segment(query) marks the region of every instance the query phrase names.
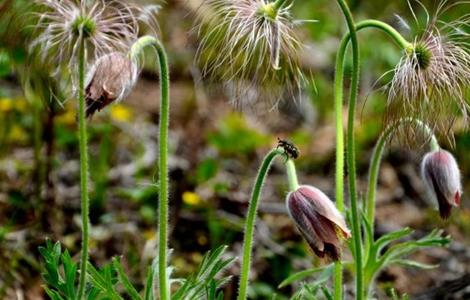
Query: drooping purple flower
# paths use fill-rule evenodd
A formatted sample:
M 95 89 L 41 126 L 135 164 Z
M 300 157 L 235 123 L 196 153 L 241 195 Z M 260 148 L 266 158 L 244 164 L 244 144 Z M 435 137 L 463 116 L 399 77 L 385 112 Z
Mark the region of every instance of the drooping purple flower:
M 444 220 L 450 216 L 452 207 L 460 205 L 462 192 L 460 173 L 457 162 L 451 154 L 444 150 L 438 150 L 426 154 L 423 159 L 421 169 L 423 179 L 430 195 L 438 203 L 440 215 Z
M 351 237 L 350 232 L 341 213 L 336 208 L 332 201 L 321 191 L 315 187 L 303 185 L 296 190 L 288 194 L 286 202 L 289 214 L 308 243 L 316 255 L 323 258 L 325 255 L 333 260 L 339 260 L 341 239 L 347 239 Z
M 86 116 L 89 117 L 106 106 L 113 102 L 117 102 L 129 94 L 136 81 L 138 73 L 138 69 L 137 64 L 132 61 L 127 55 L 117 52 L 113 52 L 102 57 L 97 60 L 91 69 L 87 77 L 86 94 Z

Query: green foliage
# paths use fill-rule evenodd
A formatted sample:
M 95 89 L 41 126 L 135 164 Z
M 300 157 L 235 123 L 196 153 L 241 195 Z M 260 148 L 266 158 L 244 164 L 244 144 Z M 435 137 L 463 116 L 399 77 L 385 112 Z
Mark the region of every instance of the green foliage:
M 12 64 L 9 53 L 2 49 L 0 49 L 0 78 L 9 75 L 11 72 L 11 64 Z
M 443 231 L 438 229 L 434 230 L 425 236 L 417 240 L 402 240 L 410 237 L 414 232 L 411 228 L 406 228 L 386 234 L 376 240 L 373 240 L 373 230 L 371 226 L 367 221 L 365 217 L 362 217 L 365 235 L 364 246 L 364 276 L 366 286 L 371 286 L 378 273 L 390 265 L 399 265 L 424 269 L 431 269 L 438 266 L 421 263 L 407 258 L 410 255 L 419 250 L 432 247 L 442 247 L 447 246 L 450 242 L 449 236 L 443 236 Z M 307 283 L 303 283 L 302 287 L 296 292 L 293 299 L 316 299 L 317 292 L 321 291 L 326 300 L 331 296 L 325 285 L 327 284 L 333 272 L 334 264 L 325 266 L 301 271 L 291 275 L 280 284 L 279 289 L 296 282 L 304 282 L 307 278 L 320 272 L 320 274 L 314 281 Z M 343 265 L 347 268 L 351 266 L 353 262 L 343 262 Z M 348 246 L 352 249 L 353 243 L 347 242 Z M 406 295 L 401 298 L 392 298 L 395 299 L 406 299 Z
M 300 282 L 303 284 L 301 286 L 292 297 L 293 300 L 308 299 L 317 299 L 317 294 L 320 290 L 326 299 L 330 299 L 331 294 L 326 285 L 333 274 L 334 270 L 334 264 L 330 264 L 325 266 L 317 268 L 313 268 L 308 270 L 301 271 L 290 276 L 282 282 L 278 287 L 281 288 L 294 283 L 295 282 Z M 307 283 L 305 279 L 317 273 L 320 273 L 316 279 Z
M 414 233 L 413 229 L 406 228 L 393 232 L 387 234 L 373 241 L 373 230 L 371 226 L 366 220 L 366 218 L 362 218 L 365 231 L 365 259 L 364 274 L 366 283 L 371 283 L 379 272 L 390 265 L 397 264 L 411 267 L 415 267 L 425 269 L 435 268 L 437 266 L 420 263 L 406 258 L 406 257 L 419 250 L 432 247 L 442 247 L 447 246 L 450 242 L 449 236 L 443 236 L 443 231 L 439 229 L 435 229 L 425 236 L 417 240 L 400 241 Z
M 155 283 L 158 276 L 158 264 L 156 258 L 148 268 L 144 290 L 139 292 L 126 273 L 120 258 L 114 257 L 111 264 L 107 264 L 98 269 L 89 262 L 87 269 L 89 284 L 86 294 L 87 300 L 102 299 L 119 300 L 123 299 L 140 300 L 155 300 Z M 227 268 L 235 259 L 223 257 L 227 246 L 220 246 L 205 255 L 197 271 L 185 279 L 174 279 L 169 282 L 181 285 L 172 297 L 173 300 L 205 299 L 210 300 L 223 300 L 223 293 L 217 290 L 229 281 L 230 277 L 217 278 L 220 272 Z M 43 277 L 46 284 L 45 291 L 52 300 L 74 300 L 77 295 L 76 285 L 78 280 L 78 266 L 72 259 L 67 250 L 63 251 L 60 242 L 53 243 L 47 239 L 45 247 L 39 247 L 39 251 L 44 259 L 44 266 Z M 172 267 L 169 267 L 167 273 L 171 275 Z
M 215 279 L 218 273 L 219 273 L 229 266 L 234 260 L 233 258 L 226 259 L 222 257 L 228 247 L 222 246 L 208 252 L 204 257 L 198 269 L 198 271 L 191 275 L 187 279 L 182 280 L 182 284 L 172 297 L 172 300 L 180 300 L 203 299 L 205 293 L 208 299 L 219 299 L 220 295 L 215 295 L 215 289 L 219 288 L 225 284 L 230 280 L 230 277 L 223 277 L 220 279 Z M 210 298 L 209 296 L 214 297 L 218 298 Z
M 252 153 L 257 149 L 270 143 L 270 139 L 269 136 L 265 135 L 250 127 L 247 123 L 245 118 L 240 114 L 233 113 L 225 117 L 218 127 L 217 131 L 209 135 L 208 138 L 209 142 L 224 155 L 235 155 L 239 156 Z
M 73 262 L 67 250 L 66 249 L 63 253 L 59 241 L 54 244 L 48 239 L 45 247 L 39 247 L 39 251 L 44 259 L 44 267 L 43 278 L 47 285 L 45 288 L 46 293 L 54 300 L 76 299 L 76 292 L 75 285 L 77 277 L 77 264 Z

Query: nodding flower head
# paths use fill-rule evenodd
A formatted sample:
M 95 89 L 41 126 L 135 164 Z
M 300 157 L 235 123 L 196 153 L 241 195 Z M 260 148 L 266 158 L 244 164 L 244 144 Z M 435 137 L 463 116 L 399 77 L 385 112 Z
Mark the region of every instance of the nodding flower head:
M 288 211 L 291 217 L 315 254 L 322 258 L 326 255 L 333 260 L 338 260 L 340 257 L 340 239 L 347 239 L 351 237 L 350 231 L 347 227 L 344 219 L 331 200 L 321 191 L 315 187 L 307 186 L 301 186 L 296 190 L 288 194 L 286 202 Z
M 105 55 L 116 51 L 125 53 L 129 48 L 131 43 L 137 39 L 139 31 L 139 21 L 146 23 L 152 27 L 156 27 L 156 22 L 152 15 L 156 7 L 148 7 L 142 8 L 127 4 L 123 1 L 113 0 L 107 1 L 103 0 L 91 1 L 82 0 L 78 1 L 72 0 L 34 0 L 44 11 L 37 14 L 39 18 L 37 27 L 39 34 L 31 43 L 31 49 L 39 48 L 42 59 L 53 63 L 57 71 L 65 65 L 74 71 L 78 60 L 78 53 L 82 40 L 86 48 L 87 59 L 92 61 Z
M 230 86 L 236 97 L 242 95 L 253 86 L 259 91 L 266 91 L 278 98 L 280 92 L 287 91 L 296 95 L 306 79 L 299 65 L 298 53 L 302 46 L 295 34 L 294 28 L 298 22 L 293 20 L 290 14 L 290 6 L 284 6 L 265 0 L 206 0 L 200 10 L 200 19 L 199 34 L 202 38 L 197 54 L 196 59 L 203 71 L 205 78 L 209 75 L 222 81 L 229 82 Z
M 113 52 L 98 59 L 90 70 L 87 76 L 86 93 L 86 117 L 91 117 L 97 111 L 99 111 L 112 102 L 116 102 L 128 95 L 135 83 L 138 75 L 138 69 L 137 64 L 129 59 L 128 56 L 118 52 Z
M 469 108 L 465 93 L 470 85 L 470 52 L 465 41 L 461 39 L 463 31 L 458 28 L 470 24 L 468 16 L 447 24 L 437 20 L 438 14 L 428 23 L 424 31 L 404 50 L 404 55 L 395 69 L 393 79 L 389 86 L 388 100 L 389 108 L 388 118 L 393 121 L 406 116 L 410 116 L 420 119 L 429 124 L 434 124 L 434 129 L 445 134 L 449 133 L 457 114 L 460 113 L 466 120 Z M 446 11 L 442 3 L 437 12 Z
M 429 153 L 423 158 L 421 170 L 423 180 L 425 183 L 429 194 L 438 204 L 441 217 L 445 219 L 449 217 L 453 206 L 460 206 L 462 191 L 460 177 L 460 172 L 456 161 L 450 153 L 444 150 L 438 150 Z

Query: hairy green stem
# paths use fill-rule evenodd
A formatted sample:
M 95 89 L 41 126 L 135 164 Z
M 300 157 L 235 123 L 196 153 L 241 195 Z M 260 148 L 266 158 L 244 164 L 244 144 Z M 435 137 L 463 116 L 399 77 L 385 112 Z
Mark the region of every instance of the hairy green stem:
M 169 300 L 171 291 L 167 272 L 168 248 L 168 190 L 169 186 L 168 179 L 168 132 L 170 113 L 169 72 L 167 55 L 163 46 L 159 40 L 151 36 L 144 36 L 137 41 L 131 48 L 130 55 L 135 60 L 146 46 L 152 46 L 156 49 L 159 63 L 160 83 L 160 111 L 159 134 L 159 199 L 158 208 L 159 212 L 158 227 L 158 243 L 159 284 L 160 300 Z
M 360 71 L 360 62 L 359 45 L 357 37 L 356 28 L 352 14 L 345 0 L 337 0 L 338 3 L 343 13 L 349 30 L 352 48 L 353 66 L 348 112 L 347 149 L 348 183 L 351 209 L 352 229 L 354 244 L 354 252 L 356 276 L 356 300 L 362 300 L 364 297 L 362 261 L 362 240 L 359 219 L 359 211 L 357 202 L 356 179 L 355 142 L 354 126 L 356 103 L 358 91 Z
M 429 141 L 431 150 L 435 151 L 439 149 L 439 144 L 431 128 L 421 121 L 413 118 L 406 118 L 400 120 L 394 124 L 391 125 L 386 128 L 379 138 L 374 149 L 371 161 L 369 172 L 368 188 L 366 210 L 366 217 L 372 228 L 374 228 L 375 210 L 376 195 L 379 171 L 385 146 L 395 131 L 399 126 L 403 126 L 407 123 L 414 123 L 421 128 L 425 135 L 429 137 Z
M 288 159 L 286 162 L 286 169 L 289 185 L 289 191 L 292 191 L 290 192 L 297 190 L 299 186 L 297 176 L 295 165 L 292 159 Z
M 335 73 L 335 94 L 334 94 L 336 129 L 336 203 L 337 207 L 340 212 L 344 212 L 344 144 L 343 121 L 343 103 L 344 67 L 347 47 L 351 39 L 351 34 L 347 33 L 342 39 L 337 53 Z M 404 51 L 412 45 L 397 31 L 389 25 L 383 22 L 375 20 L 366 20 L 356 24 L 356 30 L 359 31 L 366 28 L 376 28 L 381 30 L 388 34 Z M 341 262 L 337 262 L 335 265 L 334 288 L 334 299 L 339 300 L 343 298 L 342 291 L 342 269 Z
M 334 103 L 335 115 L 336 137 L 336 148 L 335 183 L 336 205 L 339 211 L 342 213 L 344 212 L 344 139 L 343 116 L 343 100 L 344 70 L 344 63 L 346 54 L 347 46 L 349 42 L 349 34 L 347 39 L 342 39 L 337 53 L 335 70 L 334 89 Z M 343 300 L 343 282 L 342 265 L 341 261 L 335 262 L 334 275 L 334 284 L 333 282 L 334 292 L 333 296 L 335 300 Z
M 78 68 L 79 76 L 79 88 L 78 92 L 79 96 L 79 138 L 80 160 L 80 185 L 81 205 L 82 227 L 82 239 L 79 284 L 77 298 L 79 300 L 83 299 L 86 284 L 86 280 L 88 257 L 89 235 L 89 209 L 88 186 L 88 167 L 87 138 L 86 117 L 85 112 L 86 108 L 85 99 L 85 88 L 84 84 L 85 80 L 85 74 L 86 52 L 84 39 L 81 37 L 79 41 L 79 64 Z
M 251 261 L 251 257 L 253 237 L 259 200 L 264 182 L 266 178 L 271 165 L 275 158 L 280 155 L 284 155 L 284 151 L 280 149 L 273 149 L 268 153 L 264 159 L 258 172 L 254 187 L 253 188 L 249 205 L 245 226 L 243 246 L 243 253 L 238 295 L 237 300 L 245 300 L 247 297 L 247 293 Z
M 381 21 L 375 20 L 369 19 L 371 20 L 365 20 L 357 23 L 356 26 L 356 31 L 359 31 L 366 28 L 375 28 L 380 30 L 384 32 L 404 50 L 405 50 L 412 46 L 412 44 L 405 39 L 398 31 L 388 24 Z

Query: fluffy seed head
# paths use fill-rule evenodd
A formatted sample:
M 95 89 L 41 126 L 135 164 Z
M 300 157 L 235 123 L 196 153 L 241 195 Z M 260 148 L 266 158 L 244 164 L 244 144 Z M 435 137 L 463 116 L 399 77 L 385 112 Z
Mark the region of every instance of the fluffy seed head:
M 343 217 L 329 198 L 321 191 L 315 187 L 307 186 L 300 186 L 297 190 L 288 194 L 286 203 L 289 214 L 308 243 L 316 255 L 323 258 L 325 255 L 333 260 L 338 260 L 340 257 L 340 239 L 349 239 L 351 235 Z
M 204 77 L 210 76 L 223 82 L 228 82 L 231 90 L 238 99 L 243 98 L 253 87 L 262 92 L 269 92 L 272 97 L 279 98 L 282 91 L 286 91 L 293 95 L 297 94 L 306 79 L 299 65 L 298 53 L 302 46 L 296 36 L 294 29 L 296 22 L 291 19 L 289 6 L 276 8 L 273 3 L 266 0 L 205 0 L 200 10 L 199 23 L 199 33 L 201 40 L 196 59 L 203 71 Z
M 394 71 L 394 77 L 389 86 L 387 124 L 404 117 L 409 116 L 419 119 L 432 126 L 434 130 L 442 134 L 446 134 L 451 137 L 451 129 L 457 115 L 462 115 L 466 123 L 469 111 L 468 96 L 468 88 L 470 84 L 470 51 L 466 42 L 460 38 L 462 33 L 457 29 L 462 25 L 466 26 L 470 24 L 468 16 L 450 23 L 443 23 L 437 20 L 438 13 L 435 18 L 428 22 L 425 29 L 404 52 L 403 56 Z M 439 11 L 443 11 L 442 3 Z
M 84 41 L 88 61 L 92 61 L 113 52 L 125 53 L 133 42 L 137 40 L 139 31 L 139 23 L 147 24 L 149 28 L 155 32 L 157 25 L 154 14 L 159 7 L 155 6 L 140 7 L 128 4 L 124 1 L 116 0 L 98 0 L 94 1 L 80 0 L 33 0 L 43 12 L 37 13 L 39 19 L 36 28 L 38 35 L 31 43 L 31 49 L 39 49 L 42 61 L 52 63 L 58 72 L 62 66 L 67 66 L 69 70 L 76 70 L 80 41 Z
M 128 95 L 135 83 L 138 75 L 138 66 L 128 58 L 128 56 L 118 52 L 113 52 L 98 59 L 90 70 L 87 76 L 86 93 L 86 116 L 91 117 L 97 111 L 99 111 L 112 102 L 116 102 Z
M 457 163 L 453 156 L 448 152 L 444 150 L 438 150 L 426 154 L 422 162 L 421 171 L 423 180 L 426 185 L 429 195 L 438 203 L 440 216 L 445 219 L 449 217 L 451 212 L 452 206 L 459 206 L 460 204 L 462 192 L 461 184 L 460 173 Z

